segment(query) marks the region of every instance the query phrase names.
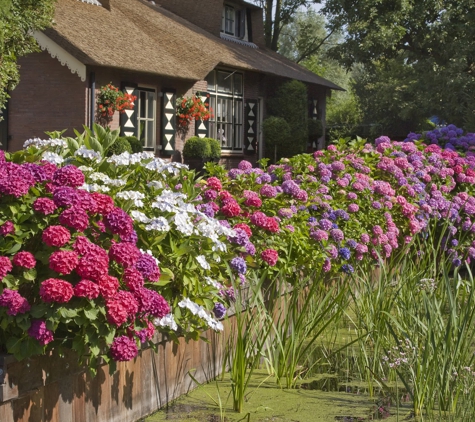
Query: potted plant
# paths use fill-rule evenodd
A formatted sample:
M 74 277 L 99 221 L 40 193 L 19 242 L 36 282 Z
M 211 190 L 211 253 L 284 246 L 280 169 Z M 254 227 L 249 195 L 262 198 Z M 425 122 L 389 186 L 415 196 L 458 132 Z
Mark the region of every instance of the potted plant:
M 202 138 L 197 136 L 193 136 L 186 141 L 183 150 L 184 163 L 188 165 L 190 169 L 193 169 L 201 172 L 205 163 L 209 161 L 213 161 L 217 162 L 219 160 L 221 153 L 221 147 L 218 140 L 211 138 Z

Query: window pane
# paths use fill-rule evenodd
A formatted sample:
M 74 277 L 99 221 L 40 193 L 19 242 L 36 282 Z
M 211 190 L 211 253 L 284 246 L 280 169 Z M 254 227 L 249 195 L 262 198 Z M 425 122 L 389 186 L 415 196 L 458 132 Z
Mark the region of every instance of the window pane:
M 234 8 L 227 6 L 225 6 L 225 32 L 233 36 L 235 32 L 234 27 L 235 29 L 235 13 Z
M 216 123 L 211 121 L 209 123 L 209 135 L 211 138 L 218 139 L 217 137 L 216 128 Z
M 154 132 L 154 123 L 152 119 L 151 121 L 147 121 L 147 133 L 146 146 L 152 148 L 154 147 L 154 137 L 155 139 Z
M 148 102 L 147 106 L 148 108 L 147 118 L 152 119 L 154 118 L 154 101 L 155 93 L 153 92 L 147 92 Z
M 238 124 L 242 124 L 243 120 L 242 121 L 243 118 L 242 101 L 238 100 L 235 101 L 234 118 L 234 123 Z
M 232 99 L 226 99 L 226 121 L 232 123 L 233 121 L 233 106 Z
M 210 109 L 212 116 L 210 119 L 210 121 L 216 121 L 216 98 L 213 96 L 212 95 L 209 99 Z
M 144 91 L 140 91 L 140 100 L 139 113 L 140 111 L 139 117 L 144 118 L 146 115 L 146 92 Z
M 208 88 L 208 91 L 214 91 L 216 90 L 215 81 L 215 72 L 213 71 L 209 73 L 206 78 Z
M 234 149 L 242 149 L 243 132 L 243 128 L 242 125 L 236 125 L 234 129 L 235 129 Z
M 227 93 L 231 93 L 232 91 L 232 80 L 231 73 L 218 71 L 217 73 L 217 77 L 218 91 Z
M 243 82 L 242 75 L 240 74 L 234 74 L 234 94 L 239 95 L 241 96 L 243 93 Z

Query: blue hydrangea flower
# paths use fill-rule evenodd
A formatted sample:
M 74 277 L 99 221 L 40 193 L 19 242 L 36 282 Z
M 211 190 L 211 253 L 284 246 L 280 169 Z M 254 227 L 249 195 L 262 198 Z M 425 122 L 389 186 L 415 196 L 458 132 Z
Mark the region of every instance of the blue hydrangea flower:
M 348 260 L 350 258 L 351 254 L 350 250 L 348 248 L 344 247 L 339 249 L 339 254 L 343 259 Z
M 232 259 L 230 263 L 231 268 L 236 271 L 240 274 L 245 274 L 247 270 L 247 266 L 245 261 L 243 258 L 239 257 L 236 257 Z

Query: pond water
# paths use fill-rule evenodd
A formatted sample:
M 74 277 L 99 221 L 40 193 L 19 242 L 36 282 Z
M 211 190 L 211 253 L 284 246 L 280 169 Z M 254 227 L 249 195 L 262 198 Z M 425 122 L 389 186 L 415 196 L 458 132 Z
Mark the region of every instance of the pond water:
M 339 377 L 332 374 L 319 374 L 312 378 L 306 379 L 297 389 L 281 389 L 276 383 L 274 378 L 269 376 L 266 371 L 261 369 L 255 372 L 250 383 L 242 414 L 232 411 L 232 400 L 230 382 L 228 373 L 224 378 L 199 387 L 187 396 L 181 398 L 168 407 L 143 420 L 147 422 L 164 421 L 168 420 L 194 422 L 248 422 L 291 422 L 336 421 L 350 422 L 376 420 L 384 420 L 391 422 L 407 420 L 411 418 L 411 407 L 409 402 L 405 401 L 404 392 L 401 392 L 402 400 L 398 407 L 393 398 L 382 391 L 377 391 L 373 400 L 367 392 L 365 383 L 356 380 L 349 382 L 347 377 Z

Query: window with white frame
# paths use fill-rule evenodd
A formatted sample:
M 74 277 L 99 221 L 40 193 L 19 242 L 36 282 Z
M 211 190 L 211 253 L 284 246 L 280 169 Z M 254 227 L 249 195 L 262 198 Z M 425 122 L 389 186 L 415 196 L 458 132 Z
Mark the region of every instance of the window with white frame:
M 243 146 L 243 75 L 234 71 L 214 70 L 207 77 L 208 87 L 208 91 L 210 95 L 209 104 L 213 111 L 213 116 L 209 121 L 209 136 L 220 141 L 223 150 L 227 151 L 242 152 Z
M 139 140 L 141 140 L 145 149 L 155 149 L 156 135 L 156 93 L 154 89 L 138 87 L 136 92 L 137 98 L 136 102 L 137 112 L 137 136 Z

